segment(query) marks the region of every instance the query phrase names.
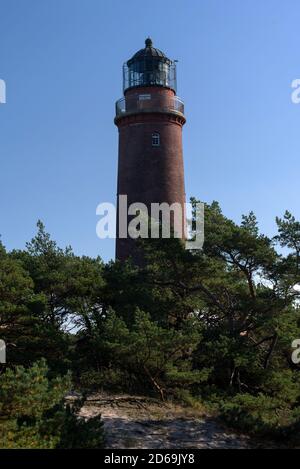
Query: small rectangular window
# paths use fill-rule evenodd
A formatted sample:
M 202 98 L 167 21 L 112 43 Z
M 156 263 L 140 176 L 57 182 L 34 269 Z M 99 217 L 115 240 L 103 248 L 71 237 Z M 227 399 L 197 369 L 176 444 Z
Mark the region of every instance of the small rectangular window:
M 160 134 L 156 132 L 152 134 L 152 146 L 158 147 L 159 145 L 160 147 Z

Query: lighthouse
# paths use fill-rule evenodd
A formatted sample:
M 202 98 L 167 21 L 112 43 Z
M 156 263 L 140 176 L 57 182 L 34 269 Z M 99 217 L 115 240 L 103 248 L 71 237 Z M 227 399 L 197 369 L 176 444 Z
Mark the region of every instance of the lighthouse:
M 184 238 L 185 228 L 185 193 L 182 136 L 182 128 L 186 121 L 184 114 L 184 103 L 177 95 L 176 62 L 170 59 L 160 50 L 154 47 L 151 38 L 146 38 L 145 47 L 140 50 L 129 60 L 123 65 L 123 97 L 117 101 L 115 121 L 119 134 L 118 174 L 117 191 L 117 220 L 116 259 L 123 261 L 131 257 L 135 260 L 139 257 L 136 251 L 136 241 L 128 236 L 120 235 L 119 225 L 121 207 L 119 202 L 121 196 L 126 196 L 128 206 L 136 203 L 145 204 L 150 214 L 151 204 L 161 204 L 180 207 L 182 217 L 175 211 L 171 212 L 173 232 L 180 233 L 180 237 Z

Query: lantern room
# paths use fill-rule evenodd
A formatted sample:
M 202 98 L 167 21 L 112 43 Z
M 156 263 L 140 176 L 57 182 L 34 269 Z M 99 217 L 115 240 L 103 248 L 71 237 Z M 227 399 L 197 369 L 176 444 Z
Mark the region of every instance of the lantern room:
M 147 38 L 145 42 L 145 48 L 140 50 L 128 61 L 123 65 L 123 87 L 124 93 L 129 89 L 140 87 L 158 86 L 172 89 L 176 94 L 176 63 L 168 58 L 166 56 L 162 51 L 154 47 L 151 39 Z

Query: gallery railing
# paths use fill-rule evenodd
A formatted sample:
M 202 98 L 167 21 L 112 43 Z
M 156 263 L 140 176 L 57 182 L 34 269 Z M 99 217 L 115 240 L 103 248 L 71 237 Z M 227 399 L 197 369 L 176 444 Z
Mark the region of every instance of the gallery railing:
M 116 117 L 118 118 L 130 114 L 138 113 L 143 112 L 169 112 L 174 113 L 184 114 L 184 104 L 182 100 L 177 96 L 168 96 L 156 94 L 152 96 L 150 94 L 142 95 L 133 95 L 124 97 L 117 101 L 116 106 Z

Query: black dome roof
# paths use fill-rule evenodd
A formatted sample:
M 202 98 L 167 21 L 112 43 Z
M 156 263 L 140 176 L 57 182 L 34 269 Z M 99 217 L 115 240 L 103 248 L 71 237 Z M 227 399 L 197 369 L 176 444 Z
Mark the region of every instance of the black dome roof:
M 145 48 L 139 50 L 127 63 L 128 66 L 132 64 L 134 62 L 142 61 L 146 59 L 156 59 L 162 61 L 162 62 L 171 64 L 172 62 L 162 51 L 158 49 L 153 47 L 153 43 L 151 39 L 152 38 L 147 38 L 145 42 Z

